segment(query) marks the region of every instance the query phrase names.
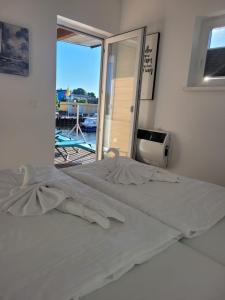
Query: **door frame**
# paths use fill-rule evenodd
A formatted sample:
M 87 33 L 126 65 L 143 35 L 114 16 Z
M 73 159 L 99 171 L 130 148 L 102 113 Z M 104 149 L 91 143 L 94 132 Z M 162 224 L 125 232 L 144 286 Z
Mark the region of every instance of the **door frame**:
M 132 108 L 133 117 L 132 115 L 131 134 L 129 144 L 129 157 L 134 157 L 136 150 L 135 143 L 135 139 L 138 120 L 139 102 L 141 86 L 142 72 L 142 68 L 144 45 L 144 41 L 145 37 L 146 27 L 142 27 L 125 33 L 115 35 L 105 39 L 102 48 L 103 50 L 101 72 L 101 80 L 100 82 L 101 86 L 101 90 L 99 94 L 99 105 L 98 124 L 98 128 L 96 140 L 96 159 L 101 160 L 103 156 L 103 143 L 104 127 L 105 105 L 106 85 L 108 69 L 108 63 L 107 65 L 108 57 L 108 48 L 109 44 L 133 38 L 137 38 L 137 40 L 139 47 L 137 57 L 135 64 L 138 66 L 135 71 L 134 77 L 136 80 L 134 83 L 134 89 L 131 110 Z
M 78 32 L 84 35 L 92 37 L 100 40 L 101 42 L 101 52 L 100 67 L 99 88 L 99 98 L 97 112 L 98 113 L 97 120 L 96 141 L 96 161 L 98 158 L 99 131 L 100 117 L 101 98 L 102 88 L 103 69 L 104 51 L 104 43 L 105 39 L 112 36 L 112 34 L 104 31 L 100 31 L 100 33 L 97 31 L 93 30 L 90 32 L 89 30 L 85 30 L 85 25 L 66 18 L 65 18 L 61 16 L 57 16 L 57 26 L 61 27 L 62 28 L 67 29 L 71 31 Z M 56 42 L 57 44 L 57 39 Z
M 139 36 L 140 46 L 140 51 L 138 59 L 138 67 L 136 71 L 137 79 L 137 83 L 135 87 L 135 91 L 134 104 L 133 119 L 134 121 L 132 125 L 132 135 L 130 143 L 131 144 L 133 143 L 131 151 L 134 157 L 136 150 L 135 140 L 137 127 L 138 117 L 140 92 L 142 76 L 142 72 L 141 68 L 143 61 L 144 45 L 146 30 L 146 26 L 135 29 L 124 33 L 113 35 L 110 33 L 101 31 L 100 33 L 94 29 L 90 31 L 83 28 L 83 24 L 65 18 L 61 16 L 57 16 L 57 26 L 63 27 L 72 31 L 76 31 L 82 34 L 86 35 L 91 36 L 98 39 L 102 42 L 101 48 L 101 63 L 100 67 L 99 90 L 98 115 L 97 120 L 96 143 L 96 160 L 102 159 L 103 132 L 104 128 L 105 95 L 105 85 L 107 73 L 107 67 L 104 68 L 108 54 L 106 43 L 109 43 L 113 41 L 120 41 L 124 37 L 128 38 L 137 37 L 137 32 L 141 31 L 143 36 Z

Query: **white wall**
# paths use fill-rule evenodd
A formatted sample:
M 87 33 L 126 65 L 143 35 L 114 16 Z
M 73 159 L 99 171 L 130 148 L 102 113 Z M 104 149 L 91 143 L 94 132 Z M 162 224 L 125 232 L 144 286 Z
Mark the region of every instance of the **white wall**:
M 54 152 L 54 131 L 55 79 L 55 54 L 56 32 L 56 18 L 57 14 L 76 20 L 109 32 L 118 32 L 119 28 L 120 12 L 120 0 L 62 0 L 0 0 L 0 20 L 29 28 L 30 32 L 30 76 L 26 78 L 4 74 L 0 74 L 0 168 L 15 167 L 23 163 L 33 163 L 37 165 L 45 165 L 53 162 Z
M 141 127 L 150 128 L 155 127 L 173 132 L 173 150 L 169 168 L 178 173 L 220 184 L 225 185 L 225 91 L 213 91 L 209 92 L 203 91 L 184 91 L 183 88 L 187 80 L 191 51 L 194 26 L 196 16 L 200 16 L 209 15 L 225 9 L 225 0 L 171 0 L 167 1 L 161 0 L 122 0 L 121 31 L 126 31 L 133 28 L 145 25 L 149 25 L 148 32 L 161 31 L 161 40 L 156 91 L 156 99 L 153 101 L 142 101 L 141 105 L 139 122 Z

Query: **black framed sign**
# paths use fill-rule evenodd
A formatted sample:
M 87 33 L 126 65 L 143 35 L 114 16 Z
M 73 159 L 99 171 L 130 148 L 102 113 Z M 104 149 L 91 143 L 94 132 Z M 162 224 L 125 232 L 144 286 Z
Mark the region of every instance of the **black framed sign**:
M 141 93 L 140 100 L 153 100 L 154 98 L 155 78 L 157 65 L 158 53 L 160 34 L 158 31 L 157 33 L 151 34 L 146 35 L 144 54 L 143 61 L 143 67 L 142 80 Z

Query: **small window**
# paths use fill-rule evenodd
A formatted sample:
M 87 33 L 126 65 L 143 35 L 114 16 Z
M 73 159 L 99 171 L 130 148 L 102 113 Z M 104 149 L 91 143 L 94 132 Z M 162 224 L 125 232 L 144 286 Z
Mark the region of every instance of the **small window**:
M 211 32 L 209 42 L 209 49 L 221 48 L 225 48 L 225 26 L 221 27 L 217 27 L 212 29 Z
M 225 26 L 221 27 L 213 28 L 210 33 L 209 38 L 209 42 L 207 51 L 206 58 L 204 73 L 204 80 L 214 79 L 218 78 L 225 78 Z
M 220 16 L 216 17 L 208 17 L 202 18 L 197 20 L 194 34 L 192 51 L 191 62 L 189 73 L 188 84 L 190 86 L 225 86 L 225 16 Z

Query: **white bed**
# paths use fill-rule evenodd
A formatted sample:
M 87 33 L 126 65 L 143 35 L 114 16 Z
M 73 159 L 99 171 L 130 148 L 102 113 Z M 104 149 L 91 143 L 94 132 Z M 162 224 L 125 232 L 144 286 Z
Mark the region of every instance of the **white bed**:
M 61 213 L 54 210 L 41 216 L 23 217 L 18 217 L 7 214 L 0 214 L 0 300 L 62 300 L 77 299 L 81 296 L 91 292 L 120 277 L 134 266 L 148 260 L 153 256 L 175 243 L 180 235 L 177 231 L 114 199 L 103 195 L 106 202 L 111 203 L 125 218 L 125 224 L 113 221 L 111 228 L 106 230 L 97 225 L 93 225 L 77 217 Z M 21 178 L 9 171 L 0 173 L 1 196 L 5 195 L 10 188 L 17 185 Z M 69 177 L 69 180 L 73 186 L 96 199 L 102 197 L 101 193 Z
M 120 210 L 126 220 L 125 225 L 114 221 L 111 229 L 105 230 L 96 225 L 90 224 L 80 218 L 58 212 L 54 210 L 42 216 L 30 217 L 16 217 L 0 213 L 0 300 L 75 300 L 83 296 L 82 300 L 109 300 L 113 299 L 130 300 L 223 300 L 225 296 L 225 267 L 189 247 L 176 241 L 181 233 L 142 212 L 104 194 L 82 183 L 70 178 L 74 185 L 87 191 L 88 195 L 92 194 L 94 198 L 104 196 L 107 202 L 115 203 L 115 208 Z M 21 177 L 10 171 L 0 172 L 0 197 L 4 196 L 10 188 L 21 183 Z M 126 274 L 135 264 L 139 264 L 148 261 Z M 113 283 L 115 279 L 120 279 Z M 103 288 L 107 283 L 111 283 Z
M 136 264 L 142 263 L 169 245 L 164 244 L 154 249 L 149 245 L 150 241 L 155 243 L 151 229 L 155 225 L 150 220 L 145 222 L 131 227 L 117 225 L 108 232 L 96 225 L 91 225 L 76 217 L 55 212 L 51 212 L 43 216 L 33 217 L 20 217 L 0 215 L 0 300 L 68 300 L 72 298 L 76 299 L 114 280 L 119 278 Z M 145 228 L 141 229 L 142 224 Z
M 204 255 L 205 255 L 217 262 L 225 266 L 225 219 L 224 217 L 221 221 L 208 231 L 204 233 L 198 237 L 191 239 L 183 239 L 182 242 L 183 243 L 188 246 L 197 251 L 198 251 Z
M 188 247 L 177 242 L 144 264 L 137 266 L 118 280 L 86 296 L 80 299 L 84 300 L 166 300 L 224 300 L 225 290 L 225 268 L 220 265 Z M 70 292 L 69 285 L 75 281 L 80 272 L 73 269 L 73 257 L 74 241 L 70 239 L 76 239 L 76 232 L 73 231 L 84 221 L 69 215 L 63 215 L 57 212 L 52 212 L 47 215 L 39 217 L 29 217 L 29 223 L 25 218 L 17 217 L 7 217 L 7 221 L 1 218 L 1 222 L 12 229 L 8 231 L 1 226 L 1 236 L 9 234 L 11 242 L 4 240 L 12 250 L 10 262 L 11 270 L 16 274 L 8 276 L 9 290 L 13 287 L 15 278 L 19 278 L 18 285 L 22 283 L 26 284 L 26 277 L 21 277 L 20 266 L 23 262 L 24 256 L 19 246 L 23 239 L 24 253 L 26 254 L 27 270 L 30 273 L 38 264 L 38 260 L 45 259 L 45 268 L 41 271 L 37 269 L 35 270 L 41 278 L 35 283 L 39 285 L 39 294 L 35 294 L 36 286 L 32 287 L 32 295 L 24 295 L 22 290 L 22 299 L 19 294 L 4 296 L 0 300 L 11 299 L 22 300 L 39 299 L 45 300 L 54 299 L 67 300 L 76 299 Z M 10 267 L 5 265 L 4 269 L 0 268 L 6 277 L 5 267 Z M 62 273 L 60 277 L 56 278 L 56 272 Z M 13 230 L 13 226 L 17 228 L 17 233 Z M 1 286 L 1 293 L 6 293 Z M 85 224 L 89 227 L 94 225 Z M 23 235 L 25 238 L 26 243 L 24 243 Z M 109 278 L 109 282 L 114 278 Z
M 225 271 L 224 267 L 188 247 L 179 243 L 177 243 L 156 256 L 148 262 L 135 268 L 120 279 L 98 290 L 81 299 L 83 300 L 169 300 L 225 300 Z
M 104 180 L 106 176 L 106 170 L 102 167 L 103 163 L 102 161 L 85 166 L 72 167 L 64 170 L 66 173 L 90 185 L 94 188 L 101 190 L 107 194 L 115 197 L 121 201 L 125 202 L 141 210 L 146 213 L 151 215 L 151 208 L 146 201 L 148 198 L 150 203 L 152 201 L 157 201 L 162 204 L 165 203 L 165 207 L 173 197 L 178 200 L 183 197 L 186 199 L 195 200 L 196 195 L 199 199 L 201 195 L 206 195 L 210 200 L 209 195 L 213 199 L 221 195 L 225 202 L 225 188 L 208 183 L 188 178 L 182 177 L 180 183 L 176 184 L 172 184 L 164 182 L 150 182 L 146 184 L 138 186 L 135 185 L 125 186 L 110 183 Z M 210 229 L 196 237 L 182 239 L 182 243 L 200 253 L 225 266 L 225 217 L 223 217 Z
M 201 234 L 209 229 L 225 216 L 225 188 L 217 185 L 185 177 L 180 177 L 180 183 L 166 182 L 150 181 L 143 184 L 130 184 L 126 185 L 113 183 L 105 180 L 109 173 L 109 169 L 112 168 L 112 159 L 105 159 L 107 160 L 98 161 L 88 165 L 68 168 L 64 169 L 65 173 L 98 190 L 145 213 L 178 230 L 186 237 L 193 237 Z M 149 168 L 151 172 L 152 167 L 124 158 L 119 158 L 120 165 L 126 166 L 135 164 L 139 169 L 143 167 L 143 171 Z M 157 172 L 161 172 L 164 177 L 169 179 L 174 177 L 174 174 L 159 168 L 155 168 Z

